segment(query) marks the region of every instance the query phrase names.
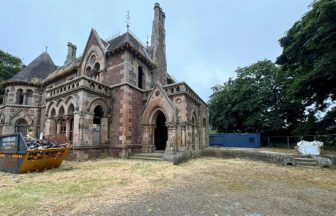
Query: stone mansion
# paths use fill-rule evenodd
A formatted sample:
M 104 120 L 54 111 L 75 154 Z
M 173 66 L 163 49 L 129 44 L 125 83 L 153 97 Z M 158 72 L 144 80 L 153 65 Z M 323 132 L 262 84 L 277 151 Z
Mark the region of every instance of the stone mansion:
M 68 42 L 68 52 L 63 66 L 56 66 L 47 52 L 42 53 L 34 60 L 13 77 L 5 82 L 4 102 L 0 107 L 0 133 L 4 135 L 19 132 L 37 137 L 42 133 L 46 135 L 64 134 L 72 145 L 73 149 L 70 157 L 78 159 L 96 157 L 102 155 L 125 157 L 133 153 L 161 151 L 167 154 L 182 152 L 189 154 L 208 146 L 208 106 L 185 82 L 176 82 L 167 72 L 165 37 L 165 14 L 159 4 L 155 3 L 150 45 L 144 46 L 130 31 L 108 40 L 103 40 L 93 28 L 90 33 L 82 56 L 76 56 L 76 46 Z

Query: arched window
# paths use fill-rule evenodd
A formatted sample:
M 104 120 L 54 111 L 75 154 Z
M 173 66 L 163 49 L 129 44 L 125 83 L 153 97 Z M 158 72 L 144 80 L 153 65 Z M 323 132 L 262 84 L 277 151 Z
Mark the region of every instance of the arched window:
M 86 69 L 86 75 L 89 77 L 91 77 L 91 68 L 89 65 Z
M 99 105 L 95 107 L 94 111 L 93 124 L 101 124 L 101 118 L 102 118 L 104 114 L 103 109 L 100 105 Z
M 97 62 L 94 66 L 94 68 L 95 72 L 99 72 L 100 68 L 100 64 L 98 63 Z
M 26 93 L 26 97 L 25 101 L 26 99 L 25 104 L 28 105 L 32 105 L 32 100 L 33 102 L 32 98 L 33 100 L 33 91 L 31 90 L 27 90 Z
M 98 63 L 97 62 L 94 66 L 93 77 L 91 78 L 98 80 L 99 80 L 99 78 L 100 64 Z
M 19 119 L 16 123 L 15 128 L 15 132 L 18 133 L 22 133 L 23 136 L 26 136 L 27 134 L 27 125 L 28 127 L 26 120 L 24 119 Z
M 22 89 L 18 89 L 17 91 L 16 100 L 16 104 L 18 104 L 22 105 L 24 101 L 24 94 Z
M 59 117 L 63 117 L 65 110 L 64 112 L 64 108 L 62 105 L 59 110 L 59 114 L 58 115 Z
M 50 117 L 53 118 L 55 117 L 56 113 L 55 109 L 53 107 L 50 113 Z
M 9 89 L 7 89 L 5 93 L 5 95 L 3 99 L 3 104 L 7 104 L 8 97 L 9 91 Z
M 138 87 L 142 89 L 143 87 L 143 69 L 140 65 L 138 68 Z

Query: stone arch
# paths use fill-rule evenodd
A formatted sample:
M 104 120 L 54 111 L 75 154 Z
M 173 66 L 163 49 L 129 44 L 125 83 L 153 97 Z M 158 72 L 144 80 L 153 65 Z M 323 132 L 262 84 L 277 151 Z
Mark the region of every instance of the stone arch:
M 60 108 L 61 105 L 65 106 L 65 99 L 61 98 L 63 99 L 59 99 L 56 103 L 56 107 Z
M 167 121 L 167 116 L 168 116 L 166 111 L 159 106 L 155 107 L 150 113 L 151 113 L 148 120 L 149 120 L 148 123 L 151 124 L 155 124 L 155 121 L 157 116 L 159 112 L 162 112 L 164 115 L 166 119 L 167 122 L 168 120 Z
M 59 118 L 60 117 L 61 117 L 65 115 L 65 109 L 63 105 L 60 105 L 58 108 L 57 114 Z
M 177 123 L 177 112 L 178 112 L 176 107 L 166 94 L 164 90 L 162 88 L 160 84 L 157 84 L 153 91 L 152 92 L 145 106 L 145 108 L 143 114 L 143 123 L 145 124 L 149 124 L 153 123 L 151 121 L 153 116 L 153 112 L 154 112 L 159 108 L 165 114 L 167 122 L 172 123 Z
M 74 111 L 78 111 L 79 110 L 79 106 L 77 100 L 74 96 L 69 96 L 65 101 L 66 106 L 67 104 L 66 109 L 66 114 L 68 111 L 68 109 L 71 104 L 74 106 Z
M 29 125 L 33 125 L 33 119 L 29 118 L 27 113 L 22 110 L 18 112 L 17 115 L 13 116 L 15 117 L 11 119 L 11 125 L 15 125 L 18 120 L 20 119 L 24 119 L 27 123 Z
M 198 124 L 198 120 L 195 109 L 194 111 L 193 109 L 190 115 L 191 129 L 191 141 L 192 149 L 194 150 L 198 147 L 199 143 L 199 139 Z
M 194 124 L 194 125 L 198 125 L 199 122 L 197 117 L 196 112 L 195 110 L 192 110 L 190 116 L 190 122 Z
M 105 117 L 109 112 L 109 110 L 107 105 L 105 101 L 101 98 L 97 98 L 93 100 L 89 103 L 88 110 L 88 112 L 92 113 L 90 114 L 94 113 L 94 108 L 95 110 L 96 106 L 100 105 L 102 107 Z
M 55 107 L 51 108 L 51 109 L 49 117 L 53 118 L 56 117 L 56 108 Z
M 48 102 L 46 106 L 46 112 L 45 112 L 47 117 L 51 116 L 50 115 L 50 112 L 52 108 L 56 109 L 55 102 L 56 101 L 50 101 L 52 102 Z
M 66 112 L 65 110 L 66 115 L 73 115 L 74 111 L 75 111 L 75 107 L 73 103 L 71 101 L 66 108 Z
M 29 126 L 27 121 L 23 118 L 19 118 L 15 123 L 15 133 L 20 133 L 24 136 L 26 136 L 28 132 L 28 128 Z

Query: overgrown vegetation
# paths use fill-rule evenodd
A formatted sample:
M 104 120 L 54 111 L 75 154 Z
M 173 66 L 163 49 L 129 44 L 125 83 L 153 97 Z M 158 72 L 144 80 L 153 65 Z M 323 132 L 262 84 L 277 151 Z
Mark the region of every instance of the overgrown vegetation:
M 23 66 L 22 61 L 20 58 L 13 56 L 12 55 L 1 50 L 0 51 L 0 105 L 3 100 L 4 88 L 3 83 L 4 81 L 9 79 L 12 77 L 21 70 Z
M 259 132 L 263 135 L 311 135 L 336 133 L 336 124 L 335 119 L 336 107 L 330 108 L 336 99 L 336 0 L 319 0 L 313 2 L 309 11 L 291 27 L 284 37 L 279 40 L 281 46 L 284 50 L 275 63 L 269 60 L 263 60 L 249 66 L 236 69 L 237 79 L 231 79 L 222 85 L 215 86 L 209 101 L 211 127 L 219 132 Z M 321 112 L 326 113 L 318 119 L 314 115 Z

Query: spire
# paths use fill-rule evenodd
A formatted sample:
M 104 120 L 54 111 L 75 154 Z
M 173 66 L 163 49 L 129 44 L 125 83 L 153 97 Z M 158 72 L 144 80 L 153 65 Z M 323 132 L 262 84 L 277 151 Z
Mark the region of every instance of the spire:
M 147 34 L 146 47 L 147 49 L 149 46 L 149 35 Z
M 131 23 L 130 20 L 130 12 L 128 11 L 127 10 L 126 21 L 127 32 L 129 32 L 129 28 Z

